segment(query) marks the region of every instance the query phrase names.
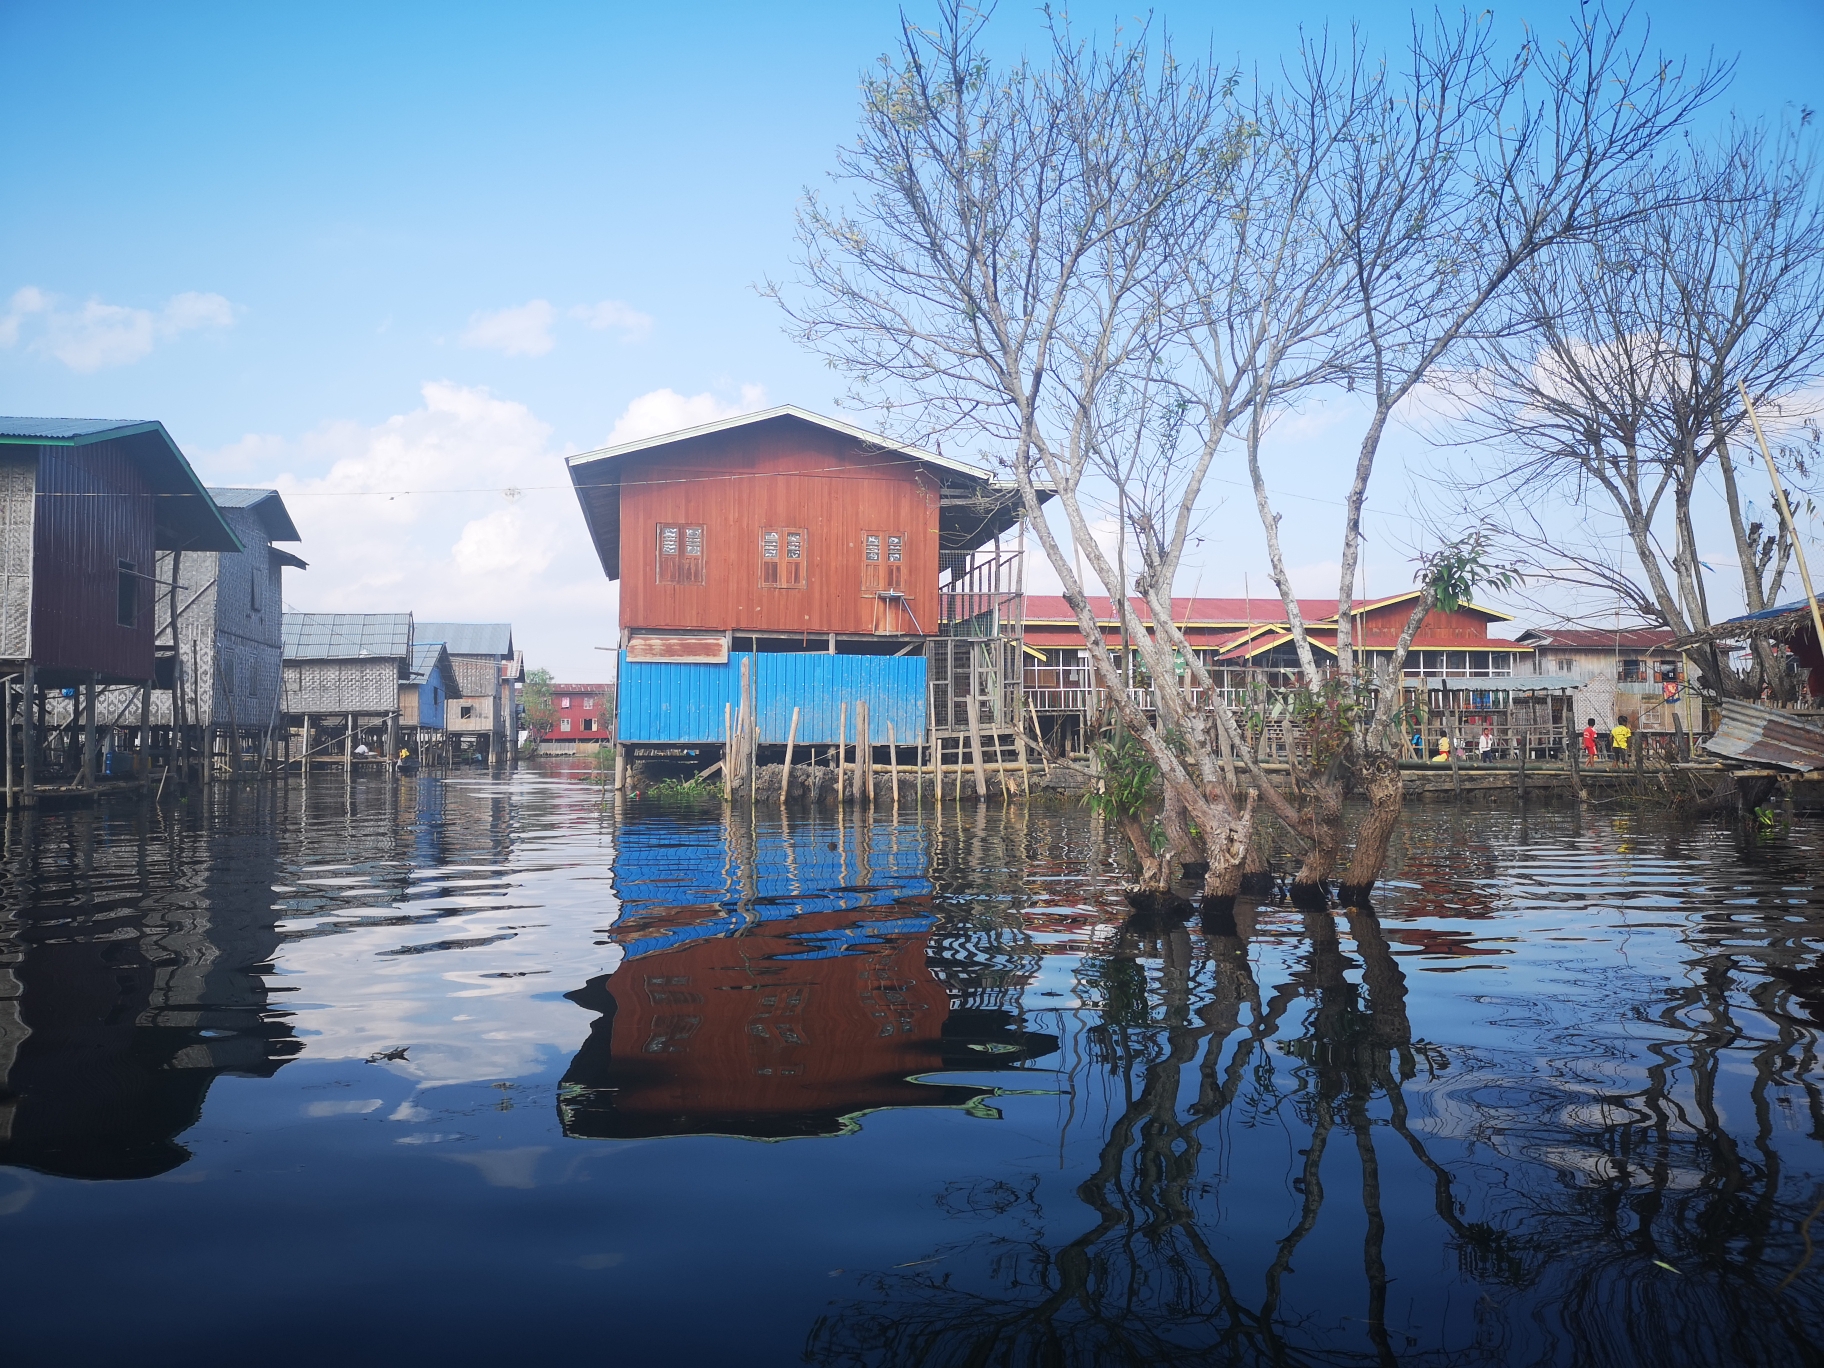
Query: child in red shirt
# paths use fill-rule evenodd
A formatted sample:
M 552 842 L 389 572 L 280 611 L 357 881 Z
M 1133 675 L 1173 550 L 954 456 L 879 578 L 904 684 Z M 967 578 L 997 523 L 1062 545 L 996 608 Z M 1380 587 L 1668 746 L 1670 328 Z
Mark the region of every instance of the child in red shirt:
M 1582 734 L 1582 744 L 1585 756 L 1588 761 L 1593 763 L 1597 757 L 1598 751 L 1597 735 L 1595 719 L 1591 718 Z

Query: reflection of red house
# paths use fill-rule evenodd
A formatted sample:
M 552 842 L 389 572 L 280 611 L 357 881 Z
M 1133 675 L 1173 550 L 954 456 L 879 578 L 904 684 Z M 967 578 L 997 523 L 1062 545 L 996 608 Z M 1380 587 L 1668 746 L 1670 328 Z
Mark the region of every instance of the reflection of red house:
M 1052 1051 L 1054 1038 L 1018 1033 L 1006 1013 L 952 1011 L 947 994 L 926 965 L 926 933 L 870 937 L 862 926 L 892 912 L 862 907 L 763 923 L 740 935 L 688 941 L 673 949 L 634 958 L 568 996 L 601 1015 L 565 1076 L 559 1109 L 566 1134 L 610 1138 L 687 1134 L 726 1134 L 768 1138 L 839 1134 L 858 1113 L 889 1107 L 966 1106 L 993 1090 L 984 1086 L 913 1082 L 914 1076 L 948 1067 L 981 1072 Z

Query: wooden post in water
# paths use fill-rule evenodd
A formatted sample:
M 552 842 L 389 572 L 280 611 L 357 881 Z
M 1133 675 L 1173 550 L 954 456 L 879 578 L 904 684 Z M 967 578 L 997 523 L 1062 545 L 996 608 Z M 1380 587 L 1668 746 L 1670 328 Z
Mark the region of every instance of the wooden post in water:
M 617 795 L 624 793 L 626 781 L 626 746 L 617 739 L 614 743 L 615 751 L 615 765 L 614 788 Z
M 95 681 L 92 673 L 91 678 L 83 683 L 76 703 L 82 710 L 82 757 L 79 786 L 90 791 L 97 787 L 96 760 L 95 695 Z
M 800 707 L 794 706 L 785 750 L 781 784 L 781 802 L 782 808 L 787 803 L 792 772 L 794 745 L 800 719 Z
M 1520 743 L 1518 747 L 1518 773 L 1517 784 L 1519 801 L 1524 802 L 1527 796 L 1527 775 L 1528 741 L 1526 727 L 1520 728 Z
M 138 740 L 138 754 L 136 758 L 135 771 L 141 778 L 142 785 L 149 784 L 151 764 L 150 751 L 150 713 L 151 683 L 142 684 L 139 715 Z
M 864 698 L 856 701 L 858 779 L 862 789 L 862 801 L 870 809 L 873 805 L 872 743 L 868 701 Z
M 313 715 L 303 714 L 302 720 L 300 769 L 306 792 L 308 788 L 308 777 L 311 769 L 312 749 L 312 731 Z
M 20 800 L 22 806 L 31 807 L 37 805 L 36 784 L 37 765 L 36 758 L 37 740 L 35 722 L 35 697 L 37 689 L 34 663 L 28 660 L 24 665 L 21 701 L 22 788 Z
M 1458 693 L 1447 689 L 1447 696 L 1450 701 L 1450 706 L 1447 713 L 1451 744 L 1449 752 L 1453 794 L 1456 800 L 1460 802 L 1461 794 L 1459 762 L 1460 738 L 1460 705 Z
M 742 655 L 741 668 L 742 749 L 742 778 L 747 787 L 751 806 L 754 799 L 754 773 L 757 748 L 757 723 L 753 674 L 753 654 Z
M 1041 757 L 1044 775 L 1048 778 L 1050 773 L 1048 751 L 1044 744 L 1042 731 L 1036 712 L 1036 708 L 1029 697 L 1027 701 L 1028 712 L 1034 728 L 1034 741 Z
M 979 724 L 979 712 L 977 700 L 972 692 L 967 701 L 967 712 L 977 800 L 985 799 L 987 792 L 986 772 L 983 764 Z M 960 801 L 961 778 L 959 765 L 958 797 Z
M 892 722 L 888 720 L 886 727 L 889 752 L 889 764 L 894 806 L 896 813 L 899 805 L 899 773 L 895 730 Z
M 724 708 L 725 736 L 725 745 L 723 761 L 724 789 L 725 801 L 732 801 L 735 789 L 737 769 L 735 754 L 735 731 L 732 705 L 725 700 Z
M 846 800 L 846 734 L 848 705 L 845 701 L 839 707 L 839 729 L 836 750 L 836 801 L 839 810 Z
M 346 714 L 346 720 L 344 743 L 344 762 L 345 790 L 352 795 L 352 778 L 354 737 L 356 722 L 355 713 Z

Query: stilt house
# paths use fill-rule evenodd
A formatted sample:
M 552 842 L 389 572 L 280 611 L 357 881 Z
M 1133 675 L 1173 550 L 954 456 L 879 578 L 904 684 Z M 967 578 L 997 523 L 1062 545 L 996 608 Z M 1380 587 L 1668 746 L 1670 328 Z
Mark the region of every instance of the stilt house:
M 294 727 L 302 731 L 302 755 L 319 756 L 341 739 L 343 755 L 362 743 L 385 758 L 396 755 L 401 683 L 410 683 L 413 661 L 413 619 L 410 613 L 352 614 L 288 613 L 283 616 L 284 648 L 284 713 L 288 731 Z M 327 727 L 328 741 L 316 733 Z
M 413 754 L 423 761 L 431 748 L 441 746 L 453 700 L 461 697 L 456 673 L 445 645 L 437 641 L 414 641 L 410 679 L 398 685 L 400 726 L 407 732 Z
M 497 766 L 512 761 L 516 750 L 516 721 L 515 688 L 522 672 L 520 658 L 514 647 L 511 623 L 421 622 L 414 626 L 415 641 L 443 643 L 455 671 L 458 701 L 446 715 L 445 728 L 452 742 Z
M 161 553 L 237 553 L 240 541 L 163 426 L 155 421 L 0 418 L 0 674 L 6 678 L 5 697 L 9 732 L 7 789 L 29 803 L 42 776 L 91 785 L 98 776 L 94 692 L 101 685 L 151 686 L 156 680 L 154 597 L 171 589 L 155 575 Z M 79 689 L 69 723 L 55 738 L 43 735 L 43 690 Z
M 754 747 L 783 747 L 798 713 L 796 743 L 816 751 L 855 738 L 856 704 L 869 708 L 869 742 L 918 746 L 968 729 L 1018 726 L 1018 557 L 984 550 L 1018 523 L 1018 495 L 962 462 L 788 406 L 569 458 L 571 476 L 604 571 L 621 585 L 616 737 L 623 755 L 719 754 L 740 711 L 744 675 L 750 682 Z

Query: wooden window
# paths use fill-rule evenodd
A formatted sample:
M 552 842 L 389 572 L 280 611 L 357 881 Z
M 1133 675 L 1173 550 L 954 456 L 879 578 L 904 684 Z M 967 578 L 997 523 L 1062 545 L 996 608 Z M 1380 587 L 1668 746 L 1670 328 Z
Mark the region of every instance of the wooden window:
M 658 524 L 657 529 L 657 582 L 662 584 L 701 585 L 705 582 L 705 544 L 704 529 L 702 525 Z
M 571 696 L 562 696 L 560 700 L 560 708 L 565 709 L 571 708 L 572 704 Z
M 875 597 L 884 593 L 904 595 L 904 534 L 864 531 L 862 543 L 862 575 L 861 592 L 864 597 Z
M 760 586 L 766 588 L 802 588 L 805 584 L 805 570 L 806 530 L 799 528 L 764 528 L 760 535 Z
M 560 721 L 560 730 L 567 733 L 571 731 L 571 719 L 563 717 Z

